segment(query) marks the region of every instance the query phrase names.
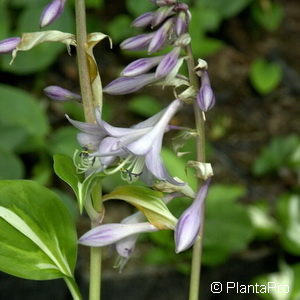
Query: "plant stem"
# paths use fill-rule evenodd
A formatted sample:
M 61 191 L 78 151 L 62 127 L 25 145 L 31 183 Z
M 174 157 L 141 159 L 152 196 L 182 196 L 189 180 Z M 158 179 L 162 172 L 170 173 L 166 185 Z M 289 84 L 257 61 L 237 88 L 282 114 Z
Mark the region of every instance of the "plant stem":
M 74 279 L 75 278 L 68 277 L 64 277 L 64 279 L 74 300 L 82 300 L 82 296 L 81 295 L 77 285 Z
M 202 221 L 202 225 L 200 229 L 199 235 L 193 247 L 191 270 L 190 281 L 189 300 L 198 300 L 199 298 L 200 277 L 201 273 L 201 263 L 202 253 L 204 226 L 204 221 L 205 203 L 203 203 L 203 207 L 201 211 L 202 215 L 201 216 Z M 197 155 L 197 161 L 205 163 L 205 127 L 204 125 L 205 121 L 203 115 L 195 100 L 194 102 L 194 107 L 195 121 L 197 133 L 197 141 L 196 145 Z M 194 59 L 191 46 L 189 44 L 186 48 L 188 59 L 187 66 L 188 64 L 189 77 L 191 85 L 197 90 L 199 89 L 199 85 L 198 78 L 194 71 L 195 65 Z
M 85 118 L 86 122 L 92 123 L 96 122 L 94 113 L 95 109 L 93 102 L 93 98 L 91 85 L 88 66 L 86 48 L 87 37 L 86 26 L 86 19 L 85 0 L 75 0 L 76 24 L 77 53 L 78 68 L 80 85 Z M 90 253 L 90 273 L 89 300 L 100 300 L 101 272 L 101 248 L 93 248 L 92 246 Z M 92 195 L 92 202 L 95 209 L 101 215 L 102 206 L 101 191 L 101 184 L 99 181 L 93 190 Z M 99 225 L 99 220 L 97 219 L 91 221 L 91 226 L 92 228 Z

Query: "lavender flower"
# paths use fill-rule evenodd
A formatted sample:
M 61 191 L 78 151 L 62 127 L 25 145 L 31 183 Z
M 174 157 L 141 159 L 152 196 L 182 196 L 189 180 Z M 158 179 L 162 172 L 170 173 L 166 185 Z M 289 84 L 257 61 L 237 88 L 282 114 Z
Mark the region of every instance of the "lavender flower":
M 142 74 L 137 76 L 131 77 L 120 77 L 114 80 L 107 85 L 103 90 L 106 93 L 113 95 L 122 95 L 132 93 L 151 83 L 155 82 L 157 80 L 154 73 L 151 73 L 147 74 Z
M 173 13 L 173 6 L 163 6 L 165 7 L 160 7 L 154 14 L 151 24 L 152 27 L 154 27 L 160 24 L 168 17 Z
M 58 86 L 49 86 L 44 89 L 44 93 L 50 98 L 54 100 L 61 101 L 71 101 L 73 100 L 81 102 L 81 96 L 68 90 Z
M 125 50 L 144 50 L 149 44 L 152 39 L 154 34 L 153 33 L 149 33 L 147 34 L 143 34 L 133 37 L 127 39 L 123 41 L 120 45 L 121 48 Z
M 41 15 L 40 22 L 40 26 L 43 27 L 47 26 L 60 17 L 64 10 L 65 0 L 54 0 L 46 6 L 43 11 Z
M 135 19 L 131 24 L 134 27 L 144 27 L 150 25 L 153 19 L 154 13 L 152 12 L 147 12 L 143 14 Z
M 80 138 L 80 142 L 83 147 L 98 146 L 97 151 L 89 154 L 89 157 L 100 158 L 102 166 L 101 170 L 105 169 L 113 163 L 118 158 L 122 159 L 120 163 L 116 168 L 109 172 L 115 172 L 121 170 L 123 179 L 129 182 L 136 181 L 139 177 L 151 186 L 155 178 L 160 180 L 169 182 L 176 185 L 182 185 L 183 183 L 177 181 L 169 175 L 162 161 L 160 155 L 163 137 L 169 122 L 176 112 L 181 108 L 182 104 L 180 100 L 176 99 L 165 109 L 148 119 L 130 128 L 125 128 L 113 127 L 101 119 L 99 112 L 96 113 L 98 125 L 85 123 L 74 121 L 69 119 L 71 123 L 85 133 L 84 138 Z M 90 143 L 84 144 L 85 140 Z
M 177 1 L 175 0 L 151 0 L 153 3 L 159 6 L 172 5 L 176 4 Z
M 156 70 L 155 77 L 159 78 L 162 77 L 166 76 L 167 74 L 171 72 L 171 71 L 175 66 L 178 60 L 180 54 L 181 48 L 179 47 L 175 47 L 173 50 L 166 55 L 164 57 L 159 64 Z
M 175 231 L 175 237 L 174 235 L 176 247 L 175 251 L 178 253 L 186 250 L 192 246 L 196 240 L 201 226 L 203 221 L 201 212 L 203 208 L 203 204 L 207 194 L 208 189 L 210 182 L 210 178 L 205 181 L 203 186 L 200 189 L 194 201 L 191 206 L 186 209 L 180 217 L 176 226 Z
M 79 239 L 79 243 L 83 245 L 94 247 L 101 247 L 113 244 L 129 236 L 140 233 L 145 232 L 151 232 L 159 230 L 153 225 L 148 222 L 143 223 L 129 224 L 122 224 L 118 223 L 106 224 L 98 226 L 94 228 L 86 233 Z
M 206 70 L 205 70 L 203 71 L 202 72 L 201 83 L 201 87 L 197 95 L 197 102 L 200 109 L 205 112 L 211 109 L 215 104 L 215 97 L 211 87 L 209 78 L 208 74 Z
M 16 37 L 12 37 L 0 41 L 0 54 L 8 53 L 13 51 L 17 46 L 20 43 L 21 39 L 22 38 Z
M 122 76 L 135 76 L 140 75 L 150 70 L 155 66 L 159 64 L 163 57 L 164 56 L 154 56 L 156 57 L 142 58 L 135 61 L 134 61 L 127 66 L 121 73 Z
M 175 25 L 175 31 L 177 36 L 179 36 L 187 32 L 187 25 L 188 27 L 187 17 L 186 13 L 183 11 L 181 11 L 176 18 Z
M 148 53 L 150 53 L 150 54 L 159 50 L 163 47 L 173 27 L 174 18 L 170 18 L 155 32 L 149 44 L 148 49 Z

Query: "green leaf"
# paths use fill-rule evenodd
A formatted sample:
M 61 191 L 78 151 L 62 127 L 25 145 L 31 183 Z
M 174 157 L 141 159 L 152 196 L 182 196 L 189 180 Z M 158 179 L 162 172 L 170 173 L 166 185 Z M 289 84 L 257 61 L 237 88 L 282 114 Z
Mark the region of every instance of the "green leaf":
M 11 59 L 11 55 L 3 55 L 2 60 L 3 64 L 2 68 L 6 71 L 18 74 L 28 74 L 43 70 L 50 66 L 54 62 L 56 58 L 62 51 L 66 51 L 66 47 L 59 43 L 45 43 L 36 47 L 29 51 L 19 53 L 16 59 L 12 65 L 8 65 Z M 20 37 L 23 32 L 31 32 L 40 31 L 39 26 L 39 21 L 41 13 L 44 7 L 45 6 L 39 3 L 35 6 L 28 6 L 22 13 L 19 19 L 17 30 L 17 32 L 13 34 Z M 66 7 L 62 16 L 51 25 L 47 27 L 47 30 L 59 30 L 65 32 L 73 32 L 73 13 Z
M 280 25 L 283 19 L 284 15 L 284 11 L 282 5 L 279 3 L 274 2 L 270 2 L 270 6 L 266 9 L 263 10 L 261 6 L 258 2 L 255 2 L 251 9 L 251 14 L 255 21 L 265 29 L 269 31 L 275 31 Z
M 282 244 L 284 249 L 292 254 L 296 255 L 300 255 L 300 238 L 299 240 L 300 232 L 300 195 L 291 194 L 289 195 L 285 195 L 279 198 L 277 206 L 277 214 L 282 230 L 280 234 L 280 240 Z
M 136 17 L 148 11 L 150 11 L 154 10 L 155 6 L 151 1 L 132 0 L 126 0 L 126 5 L 127 9 L 132 15 Z
M 206 201 L 206 216 L 205 229 L 204 244 L 203 263 L 207 265 L 215 265 L 223 262 L 232 254 L 246 249 L 249 243 L 254 238 L 254 230 L 247 212 L 244 206 L 236 202 L 238 198 L 245 194 L 245 188 L 241 186 L 212 185 L 210 188 Z
M 2 1 L 0 4 L 0 40 L 7 38 L 9 36 L 9 32 L 10 20 L 8 16 L 7 7 L 7 3 Z
M 195 190 L 197 186 L 197 179 L 194 173 L 190 172 L 186 173 L 186 163 L 184 159 L 185 158 L 180 158 L 176 156 L 176 154 L 172 151 L 166 148 L 163 148 L 161 154 L 164 162 L 171 175 L 179 178 L 183 181 L 188 182 L 189 185 Z
M 219 12 L 223 17 L 224 18 L 229 18 L 235 15 L 236 15 L 246 8 L 252 1 L 253 0 L 213 0 L 215 1 L 207 0 L 202 0 L 201 2 L 200 0 L 198 5 L 204 7 L 213 9 Z
M 54 164 L 54 171 L 57 176 L 68 184 L 73 190 L 77 197 L 78 199 L 78 182 L 82 181 L 82 176 L 79 175 L 76 171 L 76 169 L 73 163 L 73 160 L 68 156 L 61 154 L 56 154 L 53 156 Z
M 143 212 L 149 221 L 151 223 L 158 228 L 163 229 L 173 229 L 177 221 L 177 220 L 171 213 L 168 209 L 166 205 L 162 200 L 163 194 L 157 191 L 154 191 L 146 187 L 138 186 L 120 186 L 110 193 L 103 197 L 103 201 L 115 199 L 123 200 L 134 206 L 138 209 Z
M 9 151 L 13 151 L 17 150 L 20 146 L 26 142 L 26 139 L 28 134 L 24 128 L 17 126 L 10 125 L 12 126 L 10 126 L 0 125 L 0 141 L 1 139 L 0 149 Z
M 269 144 L 262 149 L 260 154 L 255 161 L 252 168 L 252 172 L 256 175 L 259 176 L 279 170 L 282 167 L 288 167 L 298 169 L 300 162 L 300 158 L 296 156 L 300 146 L 300 140 L 298 136 L 294 135 L 288 135 L 290 136 L 278 137 L 274 137 Z
M 0 85 L 0 95 L 1 99 L 0 104 L 0 117 L 1 123 L 5 126 L 16 127 L 20 127 L 30 135 L 32 136 L 41 137 L 45 136 L 49 130 L 49 126 L 48 121 L 44 112 L 36 99 L 31 95 L 23 91 L 23 90 L 6 85 Z
M 132 18 L 127 15 L 119 15 L 116 17 L 109 23 L 107 28 L 108 34 L 112 39 L 115 43 L 121 42 L 123 40 L 129 37 L 134 35 L 139 31 L 132 27 L 131 26 Z
M 71 157 L 73 157 L 75 150 L 80 147 L 79 146 L 76 138 L 78 131 L 76 128 L 70 126 L 66 126 L 59 129 L 55 132 L 52 135 L 49 140 L 49 150 L 50 154 L 58 154 L 56 153 L 67 155 Z
M 24 169 L 22 161 L 15 155 L 14 154 L 4 150 L 0 150 L 0 179 L 19 179 L 23 177 L 24 175 Z
M 135 97 L 129 101 L 129 110 L 135 113 L 144 117 L 150 117 L 155 114 L 162 110 L 162 106 L 160 102 L 156 101 L 158 100 L 153 97 L 144 95 L 143 96 L 139 96 Z
M 67 183 L 72 189 L 76 195 L 80 211 L 82 212 L 85 203 L 90 194 L 93 187 L 97 182 L 96 178 L 100 178 L 104 176 L 102 173 L 91 173 L 88 177 L 84 178 L 83 175 L 77 173 L 77 172 L 72 159 L 65 155 L 61 154 L 57 154 L 53 156 L 54 160 L 54 170 L 57 176 Z
M 258 92 L 263 95 L 267 94 L 274 90 L 278 85 L 280 82 L 282 78 L 282 70 L 279 65 L 275 63 L 269 62 L 263 59 L 256 59 L 252 64 L 250 68 L 250 74 L 249 72 L 250 80 L 253 86 L 257 91 Z
M 77 240 L 75 227 L 71 217 L 66 208 L 54 193 L 47 189 L 31 181 L 19 180 L 12 181 L 8 180 L 0 181 L 0 251 L 0 267 L 1 271 L 23 278 L 37 280 L 43 280 L 64 277 L 73 277 L 77 250 Z

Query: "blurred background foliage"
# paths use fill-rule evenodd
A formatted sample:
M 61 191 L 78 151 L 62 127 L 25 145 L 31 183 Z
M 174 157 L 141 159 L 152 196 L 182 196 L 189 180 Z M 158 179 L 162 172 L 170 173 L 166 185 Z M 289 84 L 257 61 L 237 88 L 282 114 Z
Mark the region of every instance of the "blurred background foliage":
M 297 0 L 288 1 L 270 0 L 192 0 L 184 2 L 189 3 L 193 17 L 190 26 L 194 56 L 208 59 L 211 79 L 217 98 L 216 108 L 207 114 L 208 157 L 214 166 L 215 176 L 207 200 L 203 264 L 207 267 L 204 272 L 228 269 L 233 261 L 260 262 L 264 266 L 259 270 L 253 270 L 243 277 L 246 282 L 264 282 L 271 278 L 284 278 L 290 285 L 292 292 L 288 299 L 300 300 L 300 230 L 299 169 L 300 165 L 299 110 L 299 55 L 300 51 L 299 40 L 295 38 L 300 31 L 299 6 Z M 72 156 L 78 146 L 76 140 L 77 130 L 66 122 L 64 114 L 69 114 L 73 119 L 83 120 L 81 106 L 77 103 L 54 103 L 44 97 L 42 90 L 45 86 L 55 84 L 79 92 L 75 53 L 69 57 L 63 45 L 43 44 L 26 53 L 20 53 L 13 65 L 9 65 L 10 55 L 1 55 L 0 63 L 0 179 L 32 179 L 55 190 L 77 218 L 75 203 L 71 191 L 53 174 L 52 157 L 55 152 Z M 118 48 L 118 44 L 124 39 L 142 31 L 129 27 L 133 18 L 153 8 L 151 1 L 131 0 L 113 1 L 87 0 L 89 32 L 98 31 L 110 34 L 114 42 L 114 49 L 110 51 L 108 43 L 104 42 L 95 51 L 104 84 L 116 77 L 125 65 L 135 58 L 143 57 L 145 53 L 129 53 Z M 105 96 L 104 119 L 120 126 L 128 126 L 158 112 L 172 99 L 172 91 L 147 88 L 139 93 L 118 97 Z M 159 232 L 140 237 L 141 243 L 126 271 L 134 271 L 136 265 L 157 265 L 174 268 L 185 274 L 189 272 L 190 250 L 178 256 L 174 252 L 172 232 Z M 0 0 L 0 39 L 12 36 L 20 36 L 22 32 L 39 31 L 39 15 L 48 0 Z M 196 179 L 193 172 L 185 170 L 185 162 L 194 158 L 194 140 L 188 140 L 182 151 L 190 153 L 180 158 L 171 150 L 175 135 L 171 135 L 166 138 L 163 158 L 170 172 L 196 187 Z M 62 17 L 47 29 L 56 29 L 67 32 L 74 32 L 73 1 L 67 1 L 67 7 Z M 112 202 L 107 209 L 106 222 L 118 221 L 132 210 L 129 206 Z M 193 126 L 192 110 L 188 107 L 173 120 L 174 125 Z M 183 198 L 174 200 L 169 207 L 178 217 L 191 200 Z M 122 182 L 118 174 L 104 179 L 104 191 L 108 192 Z M 86 219 L 78 220 L 81 234 L 89 227 Z M 105 269 L 111 268 L 111 254 L 107 250 L 104 263 Z M 268 299 L 283 299 L 276 294 L 268 295 Z M 238 272 L 248 272 L 241 267 Z M 271 263 L 264 264 L 271 256 Z

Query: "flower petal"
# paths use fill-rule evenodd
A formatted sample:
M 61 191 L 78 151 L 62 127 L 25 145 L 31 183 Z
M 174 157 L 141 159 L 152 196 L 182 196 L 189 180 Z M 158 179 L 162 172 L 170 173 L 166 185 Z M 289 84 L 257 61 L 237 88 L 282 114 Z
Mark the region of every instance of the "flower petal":
M 131 24 L 134 27 L 144 27 L 150 25 L 153 19 L 154 12 L 146 12 L 135 19 Z
M 91 230 L 86 233 L 79 239 L 79 243 L 83 245 L 95 247 L 100 247 L 109 245 L 117 242 L 122 239 L 134 234 L 145 232 L 151 232 L 159 230 L 154 226 L 147 222 L 142 223 L 130 224 L 124 224 L 116 223 L 101 225 Z
M 11 37 L 0 41 L 0 54 L 8 53 L 13 51 L 20 42 L 21 40 L 21 38 L 17 37 Z
M 149 33 L 147 34 L 143 34 L 129 38 L 125 40 L 120 44 L 120 48 L 126 50 L 142 50 L 146 48 L 150 42 L 153 36 L 153 33 Z
M 108 134 L 96 124 L 89 123 L 77 121 L 72 119 L 67 115 L 65 115 L 69 122 L 75 127 L 84 132 L 88 134 L 95 135 L 101 137 L 103 137 Z
M 172 69 L 176 66 L 180 53 L 181 48 L 179 47 L 175 47 L 173 50 L 166 55 L 164 57 L 161 61 L 156 69 L 155 75 L 157 78 L 166 76 L 166 75 L 170 73 Z
M 43 90 L 46 95 L 50 98 L 54 100 L 63 101 L 67 101 L 74 100 L 79 101 L 81 100 L 81 96 L 66 89 L 59 86 L 56 86 L 52 85 L 54 86 L 49 86 L 47 87 Z
M 63 12 L 64 8 L 65 0 L 54 0 L 46 6 L 43 11 L 41 15 L 40 22 L 40 26 L 43 27 L 44 27 L 50 24 L 60 16 Z

